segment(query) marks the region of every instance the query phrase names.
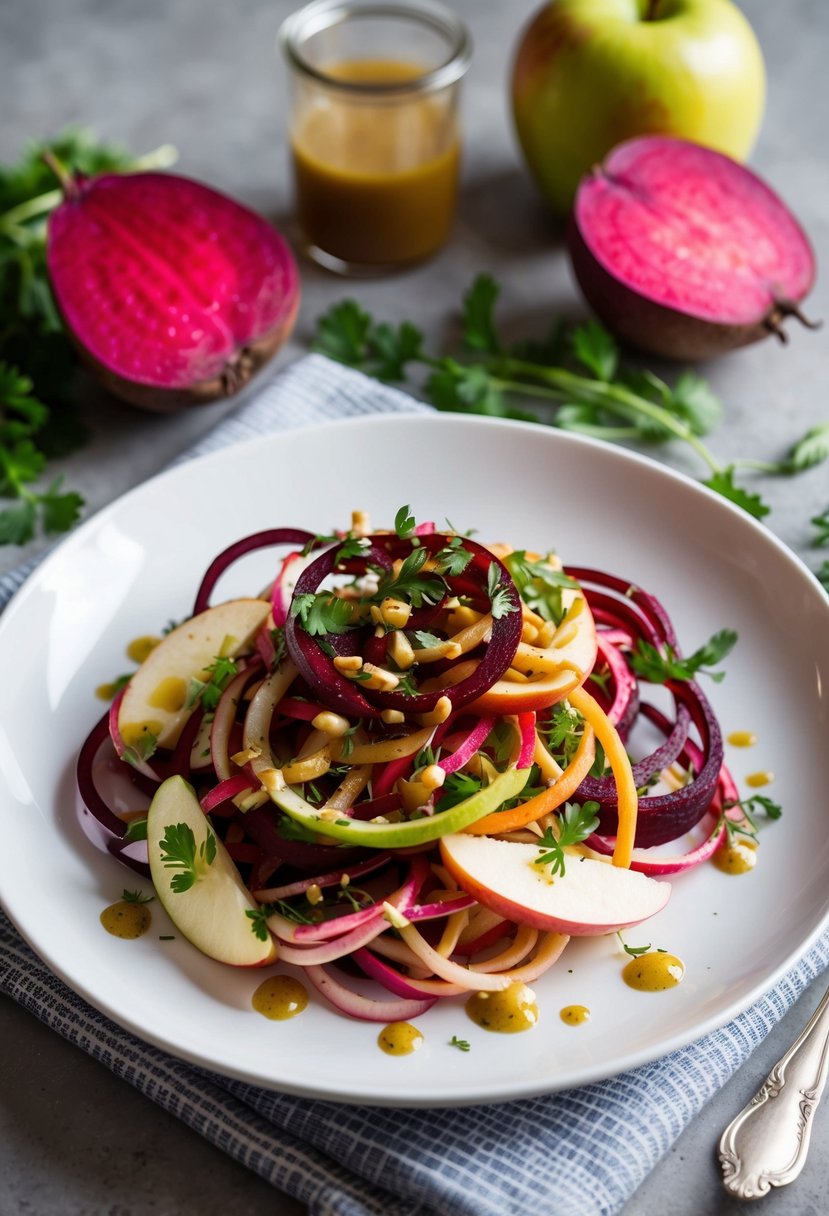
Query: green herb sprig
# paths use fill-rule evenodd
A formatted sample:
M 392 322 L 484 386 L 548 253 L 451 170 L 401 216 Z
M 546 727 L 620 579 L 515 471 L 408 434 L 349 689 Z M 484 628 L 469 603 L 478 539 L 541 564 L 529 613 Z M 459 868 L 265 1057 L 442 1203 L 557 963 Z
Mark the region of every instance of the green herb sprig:
M 639 638 L 630 656 L 630 664 L 635 673 L 652 683 L 660 684 L 672 680 L 688 681 L 703 673 L 716 682 L 722 682 L 726 673 L 713 670 L 713 666 L 721 661 L 731 652 L 739 637 L 734 629 L 722 629 L 713 635 L 708 641 L 687 657 L 679 657 L 671 646 L 667 646 L 663 654 L 649 643 Z
M 652 372 L 623 366 L 617 342 L 594 318 L 579 326 L 556 321 L 546 338 L 510 347 L 500 336 L 494 313 L 500 287 L 490 275 L 480 274 L 463 299 L 460 357 L 426 352 L 423 333 L 408 320 L 396 327 L 376 320 L 351 298 L 339 302 L 318 320 L 314 349 L 385 381 L 406 381 L 413 366 L 427 370 L 423 393 L 438 409 L 535 421 L 611 441 L 630 441 L 651 444 L 677 440 L 690 447 L 708 471 L 704 484 L 760 520 L 771 510 L 760 496 L 737 482 L 738 473 L 749 470 L 784 475 L 802 472 L 829 457 L 829 421 L 814 427 L 777 463 L 740 458 L 723 464 L 703 441 L 720 417 L 722 407 L 705 381 L 688 370 L 680 374 L 672 385 Z
M 539 841 L 540 854 L 532 863 L 541 866 L 550 866 L 550 874 L 565 876 L 565 848 L 579 843 L 588 838 L 599 826 L 598 810 L 600 805 L 596 802 L 590 800 L 581 805 L 574 803 L 567 803 L 563 811 L 558 817 L 557 830 L 548 826 Z

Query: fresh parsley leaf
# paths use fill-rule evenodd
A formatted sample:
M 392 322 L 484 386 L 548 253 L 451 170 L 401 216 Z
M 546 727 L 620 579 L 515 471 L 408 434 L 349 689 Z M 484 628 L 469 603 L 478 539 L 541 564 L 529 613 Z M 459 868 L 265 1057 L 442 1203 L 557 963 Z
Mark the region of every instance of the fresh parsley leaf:
M 124 836 L 124 840 L 132 842 L 132 841 L 147 840 L 147 820 L 146 816 L 140 816 L 130 820 Z
M 123 889 L 121 898 L 123 902 L 141 904 L 151 902 L 155 899 L 153 895 L 146 895 L 137 890 L 133 890 Z
M 175 893 L 181 893 L 190 889 L 198 879 L 206 868 L 213 864 L 217 850 L 216 838 L 212 830 L 208 828 L 206 837 L 197 848 L 193 830 L 185 822 L 166 826 L 160 846 L 163 868 L 181 870 L 171 880 L 171 890 Z
M 411 322 L 405 321 L 396 328 L 386 323 L 377 324 L 352 298 L 335 305 L 318 320 L 314 349 L 337 361 L 360 369 L 382 380 L 397 381 L 404 379 L 407 364 L 421 358 L 422 334 Z
M 754 494 L 735 484 L 734 479 L 735 470 L 733 465 L 715 471 L 703 484 L 741 508 L 753 517 L 759 520 L 769 514 L 770 509 L 758 494 Z
M 813 426 L 800 441 L 794 445 L 782 465 L 782 470 L 786 472 L 795 473 L 809 469 L 829 459 L 829 421 Z
M 630 664 L 635 673 L 652 683 L 660 684 L 672 680 L 694 680 L 698 674 L 706 674 L 716 682 L 722 681 L 724 673 L 711 670 L 712 666 L 718 663 L 730 653 L 739 638 L 734 629 L 723 629 L 716 633 L 692 654 L 683 658 L 678 656 L 671 647 L 666 647 L 663 655 L 650 643 L 639 638 L 630 656 Z
M 415 608 L 420 608 L 425 603 L 433 604 L 439 602 L 446 593 L 446 583 L 437 573 L 420 574 L 430 555 L 424 546 L 413 549 L 404 559 L 397 574 L 390 572 L 381 579 L 377 592 L 372 598 L 372 602 L 381 603 L 384 598 L 390 597 L 407 601 Z
M 124 761 L 134 766 L 148 760 L 156 751 L 158 743 L 156 734 L 148 730 L 142 733 L 134 742 L 124 748 L 121 757 Z
M 722 417 L 722 405 L 705 380 L 690 371 L 684 371 L 677 379 L 666 403 L 677 415 L 685 419 L 690 425 L 695 435 L 707 435 Z
M 604 382 L 611 382 L 616 374 L 619 362 L 619 353 L 617 344 L 610 334 L 595 318 L 591 318 L 586 323 L 575 328 L 571 336 L 572 347 L 576 359 L 597 379 Z
M 273 910 L 272 905 L 264 904 L 254 909 L 246 910 L 245 915 L 251 922 L 251 930 L 259 941 L 267 942 L 270 932 L 267 922 L 268 917 L 272 914 Z
M 528 559 L 526 551 L 520 550 L 509 554 L 503 559 L 523 601 L 543 619 L 560 623 L 564 615 L 562 595 L 563 589 L 577 589 L 579 585 L 562 571 L 554 569 L 546 562 Z
M 416 521 L 414 516 L 410 514 L 411 509 L 409 504 L 400 508 L 395 515 L 394 525 L 394 529 L 397 536 L 402 539 L 410 538 L 414 535 L 416 527 Z
M 599 804 L 594 801 L 587 801 L 582 805 L 575 803 L 567 803 L 557 819 L 557 830 L 548 825 L 539 842 L 539 856 L 533 860 L 535 865 L 549 865 L 551 874 L 565 876 L 565 848 L 579 843 L 588 838 L 599 827 Z
M 464 343 L 470 350 L 481 351 L 491 354 L 498 354 L 501 348 L 497 335 L 494 320 L 494 309 L 500 289 L 490 274 L 479 274 L 464 297 L 462 318 Z
M 816 534 L 813 539 L 812 543 L 814 547 L 823 547 L 829 545 L 829 506 L 822 513 L 811 518 L 810 522 L 816 530 Z
M 509 587 L 502 583 L 500 567 L 493 561 L 489 566 L 487 576 L 487 591 L 490 602 L 490 609 L 493 619 L 500 619 L 509 614 L 520 610 L 512 600 Z
M 292 617 L 298 617 L 304 630 L 311 636 L 322 636 L 333 633 L 337 634 L 345 632 L 352 625 L 353 609 L 351 603 L 342 597 L 329 593 L 304 593 L 293 597 L 290 610 Z
M 439 803 L 440 811 L 447 810 L 477 793 L 482 787 L 482 780 L 470 773 L 457 772 L 448 774 L 443 785 L 440 790 Z

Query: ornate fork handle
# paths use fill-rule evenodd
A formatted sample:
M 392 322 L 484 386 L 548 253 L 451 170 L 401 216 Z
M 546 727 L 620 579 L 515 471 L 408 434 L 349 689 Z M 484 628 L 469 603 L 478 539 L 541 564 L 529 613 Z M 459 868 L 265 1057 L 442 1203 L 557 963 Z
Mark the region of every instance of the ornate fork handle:
M 795 1179 L 805 1164 L 811 1134 L 812 1120 L 826 1082 L 829 1063 L 829 994 L 828 990 L 805 1029 L 772 1070 L 760 1090 L 724 1131 L 719 1144 L 719 1153 L 725 1189 L 740 1199 L 755 1199 L 767 1194 L 772 1186 L 783 1186 Z

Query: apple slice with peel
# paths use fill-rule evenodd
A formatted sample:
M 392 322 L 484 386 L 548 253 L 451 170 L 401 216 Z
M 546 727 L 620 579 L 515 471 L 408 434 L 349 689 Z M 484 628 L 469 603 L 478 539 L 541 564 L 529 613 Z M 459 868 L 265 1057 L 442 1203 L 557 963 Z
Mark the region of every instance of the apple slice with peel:
M 182 777 L 174 776 L 163 782 L 153 798 L 147 818 L 147 844 L 151 876 L 159 900 L 178 931 L 204 954 L 226 964 L 251 967 L 267 965 L 277 958 L 277 947 L 269 931 L 248 913 L 258 913 L 258 907 L 245 887 L 229 854 L 213 830 L 191 786 Z
M 464 891 L 486 907 L 512 921 L 573 936 L 590 936 L 606 934 L 640 923 L 660 911 L 671 895 L 671 884 L 649 878 L 642 874 L 574 854 L 566 854 L 564 874 L 551 875 L 549 865 L 535 864 L 541 853 L 538 846 L 458 833 L 442 837 L 440 845 L 443 862 Z
M 140 747 L 143 738 L 152 736 L 156 746 L 174 747 L 190 713 L 186 702 L 191 679 L 208 679 L 206 671 L 218 656 L 233 657 L 249 648 L 253 637 L 267 618 L 271 606 L 264 600 L 245 598 L 228 601 L 209 608 L 174 629 L 153 649 L 127 685 L 118 712 L 117 724 L 121 747 Z

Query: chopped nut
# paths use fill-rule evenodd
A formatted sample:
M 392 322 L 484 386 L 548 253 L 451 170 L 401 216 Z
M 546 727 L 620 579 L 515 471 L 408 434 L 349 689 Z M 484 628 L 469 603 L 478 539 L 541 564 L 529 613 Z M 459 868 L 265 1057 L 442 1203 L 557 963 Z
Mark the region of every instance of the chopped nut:
M 442 696 L 436 704 L 434 709 L 430 712 L 419 715 L 421 723 L 425 726 L 438 725 L 445 721 L 450 715 L 452 711 L 452 701 L 446 696 Z
M 264 789 L 260 788 L 245 795 L 233 800 L 241 812 L 246 812 L 264 804 L 268 799 L 268 792 Z
M 368 673 L 369 678 L 361 681 L 365 688 L 386 691 L 391 691 L 398 687 L 399 678 L 393 673 L 372 663 L 363 663 L 363 672 Z
M 286 784 L 281 770 L 274 768 L 268 768 L 261 771 L 258 775 L 261 782 L 265 790 L 271 793 L 277 792 L 284 789 Z
M 340 656 L 338 655 L 333 658 L 333 664 L 334 668 L 344 674 L 357 671 L 361 669 L 363 664 L 361 657 L 359 655 L 347 656 Z
M 443 786 L 446 776 L 445 770 L 439 764 L 430 764 L 418 773 L 418 777 L 420 782 L 429 790 L 434 790 Z
M 415 663 L 415 655 L 410 642 L 403 632 L 396 631 L 389 635 L 387 643 L 387 650 L 389 655 L 401 670 L 408 670 Z
M 380 715 L 382 721 L 388 725 L 395 725 L 405 722 L 405 715 L 402 711 L 394 709 L 383 709 Z
M 238 766 L 242 767 L 253 759 L 257 759 L 262 755 L 261 748 L 252 745 L 242 750 L 241 750 L 230 757 L 231 761 Z
M 369 535 L 372 531 L 370 516 L 366 511 L 360 510 L 353 510 L 351 517 L 351 532 L 358 537 Z
M 312 725 L 317 729 L 332 737 L 338 738 L 344 736 L 350 729 L 350 722 L 341 715 L 331 711 L 325 710 L 316 715 L 312 720 Z
M 316 905 L 323 901 L 323 893 L 319 885 L 315 883 L 311 883 L 306 890 L 306 898 L 309 904 Z

